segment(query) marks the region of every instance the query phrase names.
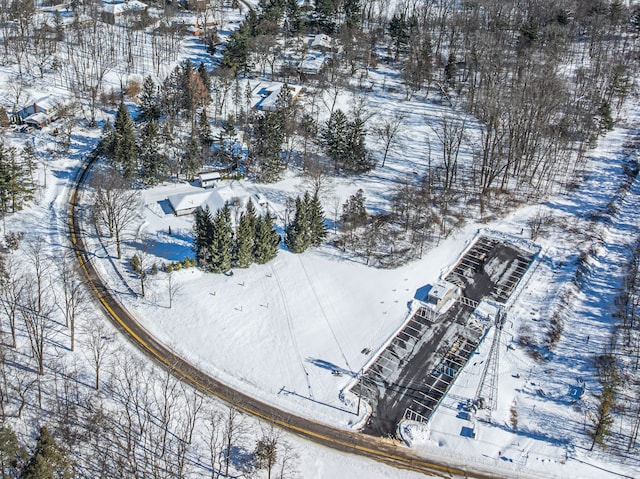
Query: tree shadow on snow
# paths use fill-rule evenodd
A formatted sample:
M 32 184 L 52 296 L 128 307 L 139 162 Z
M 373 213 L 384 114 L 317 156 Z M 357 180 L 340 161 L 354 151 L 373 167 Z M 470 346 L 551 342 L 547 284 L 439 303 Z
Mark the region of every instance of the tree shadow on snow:
M 306 361 L 322 369 L 325 369 L 330 371 L 334 374 L 342 375 L 343 374 L 353 377 L 357 377 L 357 373 L 347 369 L 345 369 L 332 363 L 325 360 L 314 358 L 306 358 Z

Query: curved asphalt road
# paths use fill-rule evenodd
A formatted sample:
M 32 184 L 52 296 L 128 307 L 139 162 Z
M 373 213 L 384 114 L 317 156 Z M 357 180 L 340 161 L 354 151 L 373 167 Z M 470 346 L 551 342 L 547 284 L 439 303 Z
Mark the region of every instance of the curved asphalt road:
M 461 476 L 484 479 L 513 476 L 468 470 L 466 466 L 449 466 L 444 460 L 426 459 L 410 449 L 395 442 L 352 431 L 337 428 L 286 412 L 232 388 L 200 370 L 159 342 L 141 326 L 122 305 L 103 282 L 92 263 L 86 250 L 81 219 L 81 193 L 89 171 L 97 159 L 97 153 L 92 151 L 78 176 L 77 182 L 70 195 L 68 216 L 70 235 L 76 255 L 88 284 L 105 311 L 107 316 L 136 346 L 162 366 L 172 371 L 175 376 L 189 383 L 202 392 L 213 395 L 241 410 L 319 444 L 345 452 L 365 456 L 395 467 L 445 477 Z

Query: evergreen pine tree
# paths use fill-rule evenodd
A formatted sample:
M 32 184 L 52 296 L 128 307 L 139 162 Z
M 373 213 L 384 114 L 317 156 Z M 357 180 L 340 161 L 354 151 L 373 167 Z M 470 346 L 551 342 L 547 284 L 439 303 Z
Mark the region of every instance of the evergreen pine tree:
M 202 81 L 207 90 L 210 91 L 212 87 L 212 83 L 207 70 L 203 62 L 201 61 L 198 67 L 198 74 L 199 74 Z
M 141 177 L 144 182 L 149 185 L 154 185 L 162 180 L 165 161 L 164 154 L 159 151 L 159 145 L 161 140 L 159 128 L 157 121 L 152 120 L 145 124 L 140 134 L 139 149 L 139 155 L 141 166 Z
M 112 156 L 114 147 L 115 139 L 115 133 L 113 125 L 108 118 L 103 127 L 101 134 L 101 138 L 99 143 L 98 148 L 101 152 L 110 157 Z
M 37 184 L 33 174 L 37 172 L 37 160 L 38 160 L 35 148 L 32 142 L 26 142 L 22 150 L 22 162 L 27 173 L 29 178 L 28 180 L 30 184 L 35 191 Z
M 254 245 L 256 233 L 255 226 L 255 222 L 256 218 L 250 218 L 246 212 L 242 212 L 236 235 L 236 245 L 234 259 L 235 266 L 242 268 L 247 268 L 254 260 Z
M 233 145 L 236 141 L 237 137 L 237 132 L 235 128 L 235 121 L 233 115 L 229 115 L 223 125 L 219 132 L 218 139 L 219 148 L 218 151 L 221 162 L 225 163 L 230 162 L 233 156 Z
M 394 58 L 397 61 L 401 52 L 405 50 L 406 46 L 410 39 L 409 26 L 404 14 L 395 13 L 391 19 L 388 28 L 389 34 L 392 38 L 395 49 Z
M 137 172 L 137 149 L 136 140 L 133 122 L 124 102 L 121 102 L 117 112 L 114 124 L 114 139 L 112 153 L 112 158 L 115 164 L 120 167 L 124 177 L 129 180 L 133 179 Z
M 606 447 L 606 438 L 611 435 L 611 427 L 614 421 L 611 412 L 615 405 L 615 400 L 616 396 L 615 385 L 611 384 L 607 384 L 604 388 L 601 394 L 596 396 L 599 402 L 597 410 L 595 414 L 592 418 L 593 424 L 593 430 L 589 432 L 592 439 L 590 450 L 593 450 L 595 444 L 599 444 L 602 448 Z
M 225 206 L 217 211 L 213 220 L 213 240 L 209 246 L 210 262 L 210 269 L 215 272 L 225 272 L 231 269 L 232 258 L 233 254 L 233 232 L 231 222 L 231 215 L 229 206 L 226 203 Z
M 32 172 L 29 166 L 30 161 L 27 155 L 18 155 L 14 147 L 6 148 L 0 140 L 0 213 L 3 218 L 6 213 L 21 210 L 25 202 L 32 199 L 35 191 L 35 185 L 32 178 Z
M 180 75 L 181 108 L 187 111 L 191 111 L 194 109 L 192 87 L 191 77 L 195 71 L 193 63 L 187 58 L 183 63 L 181 68 Z
M 254 131 L 254 144 L 252 154 L 254 162 L 254 170 L 257 180 L 263 182 L 274 182 L 280 179 L 285 166 L 281 156 L 282 146 L 284 139 L 284 126 L 282 122 L 282 115 L 277 112 L 265 112 L 257 117 L 256 125 Z
M 182 69 L 177 65 L 163 82 L 160 93 L 161 103 L 161 108 L 163 112 L 167 117 L 168 123 L 171 124 L 177 117 L 182 105 L 183 86 Z
M 66 452 L 57 444 L 45 425 L 40 431 L 35 450 L 33 454 L 30 458 L 23 472 L 22 479 L 71 479 L 73 475 L 71 464 Z
M 324 242 L 328 235 L 328 230 L 325 223 L 324 213 L 317 191 L 311 198 L 308 207 L 310 238 L 310 242 L 312 246 L 318 246 Z
M 198 170 L 202 165 L 201 149 L 198 141 L 195 137 L 191 136 L 181 142 L 181 153 L 180 172 L 187 180 L 191 181 L 195 176 Z
M 252 200 L 250 198 L 247 202 L 246 208 L 245 212 L 250 221 L 253 228 L 255 228 L 255 224 L 257 219 L 257 215 L 255 207 Z
M 246 19 L 237 30 L 235 30 L 230 34 L 223 51 L 222 65 L 230 69 L 235 74 L 242 72 L 246 72 L 248 69 L 250 57 L 249 53 L 251 41 L 251 22 L 255 21 L 256 14 L 254 10 L 250 9 Z
M 280 241 L 280 237 L 268 212 L 266 215 L 258 216 L 256 220 L 255 235 L 255 244 L 254 255 L 256 263 L 260 264 L 264 264 L 272 260 L 277 256 L 278 248 Z
M 355 194 L 350 196 L 343 206 L 343 213 L 340 219 L 344 226 L 355 228 L 365 225 L 367 220 L 367 213 L 364 205 L 365 201 L 364 193 L 362 189 L 359 189 Z
M 206 270 L 211 268 L 210 246 L 213 241 L 213 221 L 210 209 L 207 205 L 204 209 L 200 208 L 196 209 L 193 230 L 194 234 L 193 249 L 196 254 L 197 261 L 201 268 Z
M 336 12 L 336 4 L 331 0 L 315 0 L 314 4 L 315 16 L 316 21 L 324 33 L 331 34 L 336 30 L 335 18 Z
M 160 104 L 158 96 L 158 88 L 151 76 L 147 76 L 144 80 L 141 94 L 140 95 L 140 100 L 139 109 L 140 107 L 139 119 L 143 121 L 155 121 L 159 120 L 161 113 Z
M 339 171 L 344 168 L 345 160 L 349 153 L 348 136 L 348 121 L 346 116 L 342 110 L 338 109 L 332 113 L 321 132 L 321 142 L 325 149 L 326 154 L 331 158 L 334 164 L 334 170 Z
M 20 450 L 17 437 L 14 431 L 9 427 L 1 424 L 0 429 L 0 477 L 4 478 L 14 477 L 13 472 L 13 466 L 18 456 Z
M 213 137 L 206 109 L 203 109 L 199 116 L 198 129 L 198 135 L 201 143 L 203 147 L 209 148 L 213 142 Z
M 309 218 L 308 205 L 310 201 L 308 191 L 303 199 L 297 196 L 295 203 L 295 213 L 293 221 L 287 227 L 285 233 L 285 244 L 293 253 L 302 253 L 311 245 L 311 236 L 309 226 Z
M 353 121 L 349 122 L 348 126 L 347 141 L 347 153 L 344 158 L 345 170 L 355 173 L 362 173 L 370 171 L 376 165 L 368 153 L 365 146 L 365 140 L 366 132 L 364 122 L 360 117 L 356 117 Z
M 235 127 L 235 119 L 233 115 L 229 115 L 223 125 L 220 134 L 219 139 L 222 147 L 228 142 L 232 142 L 236 141 L 237 137 L 237 131 Z
M 305 21 L 300 6 L 296 0 L 286 0 L 285 12 L 287 19 L 287 25 L 289 34 L 296 35 L 303 30 Z
M 344 234 L 343 241 L 343 246 L 345 250 L 349 243 L 355 244 L 357 239 L 356 232 L 359 228 L 367 224 L 367 214 L 364 205 L 365 199 L 364 194 L 362 189 L 359 189 L 355 194 L 350 196 L 343 206 L 343 212 L 340 219 L 341 224 L 340 227 Z

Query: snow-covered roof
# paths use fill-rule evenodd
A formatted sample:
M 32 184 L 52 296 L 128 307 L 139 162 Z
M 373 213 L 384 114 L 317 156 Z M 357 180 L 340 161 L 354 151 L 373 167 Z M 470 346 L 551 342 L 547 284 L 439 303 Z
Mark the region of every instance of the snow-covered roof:
M 60 101 L 48 95 L 39 98 L 30 103 L 29 106 L 36 105 L 38 112 L 45 112 L 51 109 L 56 106 Z
M 205 203 L 211 192 L 198 190 L 198 191 L 179 194 L 169 196 L 168 200 L 176 213 L 177 214 L 198 208 Z
M 284 84 L 280 82 L 260 82 L 252 91 L 252 108 L 263 111 L 276 111 L 276 102 Z M 299 85 L 288 85 L 289 89 L 294 100 L 298 97 L 303 87 Z
M 444 298 L 449 292 L 458 288 L 454 284 L 445 280 L 441 280 L 436 283 L 428 293 L 430 297 L 436 298 L 440 300 Z
M 168 200 L 171 206 L 177 215 L 186 214 L 191 212 L 200 207 L 205 208 L 207 205 L 212 213 L 228 204 L 236 214 L 232 214 L 232 220 L 235 224 L 239 219 L 239 212 L 243 211 L 250 198 L 259 212 L 262 207 L 267 207 L 267 203 L 262 195 L 253 197 L 243 188 L 234 187 L 228 185 L 206 190 L 201 190 L 168 196 Z
M 219 172 L 209 172 L 207 173 L 200 173 L 198 176 L 200 180 L 201 181 L 216 180 L 221 178 L 221 176 Z
M 39 126 L 44 124 L 48 122 L 51 118 L 51 116 L 43 112 L 39 112 L 31 115 L 24 119 L 25 123 L 34 125 Z
M 54 26 L 56 21 L 60 21 L 63 26 L 70 26 L 77 20 L 81 21 L 90 19 L 89 15 L 76 13 L 70 8 L 69 4 L 61 3 L 61 4 L 42 7 L 37 9 L 32 18 L 32 21 L 35 26 L 41 27 L 46 24 L 52 27 Z M 55 14 L 59 14 L 58 20 L 55 20 Z
M 310 49 L 330 49 L 334 48 L 335 43 L 334 39 L 329 36 L 325 34 L 317 34 L 313 39 L 309 45 Z
M 317 53 L 309 53 L 304 60 L 300 63 L 299 68 L 302 73 L 311 74 L 317 74 L 321 69 L 326 62 L 326 58 L 323 54 Z
M 42 96 L 35 100 L 27 103 L 19 110 L 17 111 L 16 116 L 25 119 L 33 116 L 38 113 L 48 114 L 49 115 L 53 112 L 54 108 L 60 104 L 60 100 L 52 96 Z M 31 119 L 35 122 L 34 118 Z
M 129 0 L 122 2 L 115 2 L 111 3 L 105 2 L 103 5 L 103 11 L 117 16 L 129 11 L 141 11 L 146 9 L 147 5 L 137 0 Z
M 246 205 L 250 197 L 250 195 L 243 189 L 234 188 L 230 186 L 225 186 L 213 189 L 209 194 L 204 204 L 208 206 L 212 212 L 224 207 L 226 203 L 233 206 L 237 206 L 243 209 Z

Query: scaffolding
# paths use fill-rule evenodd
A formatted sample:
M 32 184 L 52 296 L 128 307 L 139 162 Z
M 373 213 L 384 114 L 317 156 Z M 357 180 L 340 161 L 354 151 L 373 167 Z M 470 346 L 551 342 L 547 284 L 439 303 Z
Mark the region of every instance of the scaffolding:
M 497 387 L 499 368 L 499 355 L 501 334 L 506 318 L 506 314 L 502 308 L 497 313 L 495 325 L 496 328 L 490 350 L 481 375 L 474 399 L 474 404 L 477 409 L 483 409 L 487 411 L 488 415 L 488 422 L 491 422 L 491 413 L 496 409 L 497 403 Z

